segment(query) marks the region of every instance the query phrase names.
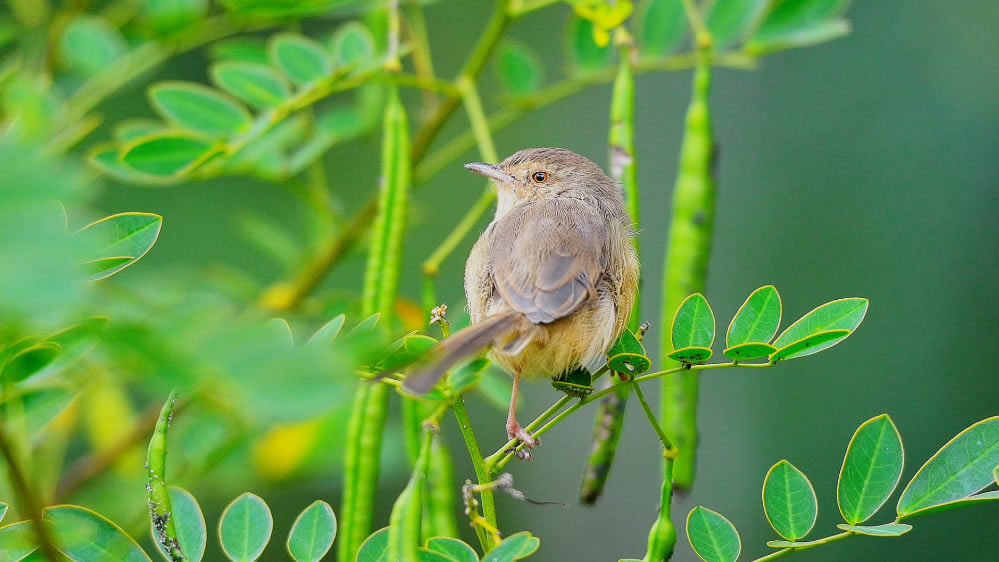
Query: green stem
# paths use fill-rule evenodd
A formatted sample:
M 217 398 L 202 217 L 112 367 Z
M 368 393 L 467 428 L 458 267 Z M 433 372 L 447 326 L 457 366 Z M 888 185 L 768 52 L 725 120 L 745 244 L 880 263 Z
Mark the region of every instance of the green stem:
M 617 75 L 612 90 L 609 136 L 609 166 L 613 179 L 620 183 L 625 194 L 628 212 L 635 230 L 639 230 L 639 194 L 637 180 L 637 167 L 634 143 L 634 76 L 630 44 L 621 45 Z M 590 450 L 580 488 L 581 502 L 589 504 L 594 503 L 602 493 L 613 462 L 623 428 L 625 407 L 630 389 L 612 379 L 611 384 L 618 386 L 618 392 L 607 396 L 601 402 L 594 421 Z M 628 326 L 632 333 L 638 329 L 640 314 L 640 286 L 636 286 L 633 298 L 633 306 Z M 638 253 L 638 237 L 633 236 L 632 243 Z
M 657 518 L 649 532 L 647 552 L 642 562 L 659 562 L 671 558 L 676 542 L 676 531 L 670 516 L 671 504 L 673 489 L 673 476 L 672 471 L 674 460 L 669 451 L 665 451 L 664 456 L 663 480 L 661 486 L 660 506 Z
M 633 389 L 651 425 L 657 434 L 666 452 L 673 450 L 673 446 L 661 425 L 656 418 L 639 385 L 632 382 L 627 386 Z
M 859 534 L 849 531 L 845 531 L 840 533 L 805 543 L 803 546 L 799 546 L 781 549 L 772 553 L 756 559 L 752 562 L 759 562 L 777 559 L 793 553 L 812 548 L 847 538 Z
M 152 521 L 153 537 L 169 556 L 172 562 L 179 562 L 187 559 L 179 544 L 170 497 L 166 483 L 166 461 L 168 432 L 177 398 L 177 391 L 173 389 L 168 396 L 161 410 L 148 446 L 146 466 L 149 515 Z
M 407 117 L 397 92 L 394 88 L 385 110 L 383 126 L 382 165 L 378 215 L 375 223 L 364 283 L 362 310 L 364 317 L 380 312 L 382 325 L 391 331 L 394 306 L 397 295 L 410 185 L 410 167 Z M 357 392 L 348 429 L 343 505 L 341 509 L 343 536 L 338 553 L 338 561 L 349 562 L 353 560 L 359 547 L 371 530 L 374 495 L 378 477 L 383 433 L 388 405 L 389 387 L 385 385 L 361 385 Z
M 390 514 L 388 538 L 388 554 L 390 560 L 401 562 L 417 562 L 420 543 L 421 511 L 423 490 L 430 459 L 430 454 L 434 433 L 424 430 L 416 462 L 407 485 L 397 499 Z
M 711 248 L 715 201 L 715 187 L 713 177 L 713 143 L 708 100 L 711 82 L 711 66 L 707 54 L 703 53 L 694 74 L 692 99 L 688 109 L 677 177 L 673 195 L 672 216 L 667 244 L 663 287 L 662 326 L 662 365 L 677 364 L 665 355 L 672 349 L 668 327 L 672 322 L 674 312 L 685 297 L 692 293 L 704 291 Z M 698 386 L 697 378 L 690 372 L 679 372 L 664 381 L 662 399 L 663 420 L 668 434 L 674 438 L 679 451 L 673 470 L 674 483 L 681 488 L 690 488 L 694 479 L 697 438 L 696 413 Z
M 453 401 L 452 408 L 458 423 L 459 428 L 469 453 L 478 482 L 481 486 L 492 481 L 492 474 L 488 463 L 484 460 L 476 438 L 463 400 L 463 396 L 459 394 Z M 492 489 L 484 488 L 481 492 L 481 501 L 484 517 L 493 528 L 498 528 L 496 515 L 494 494 Z M 479 538 L 484 552 L 488 552 L 495 546 L 488 533 L 479 533 Z
M 26 478 L 15 450 L 5 432 L 4 424 L 0 423 L 0 455 L 5 459 L 7 466 L 7 472 L 13 489 L 23 507 L 22 512 L 30 519 L 43 554 L 51 561 L 61 560 L 62 557 L 55 548 L 48 526 L 43 523 L 43 513 L 40 501 Z

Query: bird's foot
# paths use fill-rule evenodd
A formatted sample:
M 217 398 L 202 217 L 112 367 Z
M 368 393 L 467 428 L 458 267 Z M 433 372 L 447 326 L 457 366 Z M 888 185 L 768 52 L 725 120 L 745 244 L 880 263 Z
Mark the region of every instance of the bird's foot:
M 519 459 L 524 460 L 531 460 L 531 456 L 529 449 L 533 448 L 540 445 L 540 439 L 532 437 L 526 430 L 524 430 L 516 420 L 512 420 L 512 424 L 508 422 L 506 429 L 509 438 L 515 439 L 524 444 L 525 448 L 521 449 L 514 447 L 512 450 Z

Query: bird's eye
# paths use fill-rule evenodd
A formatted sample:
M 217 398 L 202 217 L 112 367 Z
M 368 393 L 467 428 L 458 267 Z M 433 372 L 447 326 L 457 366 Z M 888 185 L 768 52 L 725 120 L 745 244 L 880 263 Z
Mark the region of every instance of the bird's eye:
M 548 173 L 543 171 L 537 171 L 532 174 L 532 178 L 535 183 L 544 183 L 548 178 Z

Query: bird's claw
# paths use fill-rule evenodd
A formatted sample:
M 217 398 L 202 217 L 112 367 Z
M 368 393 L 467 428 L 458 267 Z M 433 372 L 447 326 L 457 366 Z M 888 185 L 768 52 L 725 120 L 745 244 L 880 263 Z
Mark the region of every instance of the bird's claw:
M 519 450 L 517 445 L 506 452 L 512 452 L 516 455 L 518 459 L 530 461 L 531 459 L 530 449 L 540 445 L 540 439 L 533 437 L 518 424 L 516 422 L 511 426 L 507 426 L 508 438 L 515 439 L 525 447 Z

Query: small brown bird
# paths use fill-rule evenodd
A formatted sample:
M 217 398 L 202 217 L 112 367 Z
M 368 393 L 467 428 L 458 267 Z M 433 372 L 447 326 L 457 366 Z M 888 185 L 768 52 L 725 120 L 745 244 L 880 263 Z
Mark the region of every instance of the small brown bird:
M 630 315 L 639 274 L 639 262 L 630 239 L 635 234 L 619 187 L 591 160 L 562 148 L 532 148 L 517 152 L 499 164 L 469 163 L 464 168 L 493 179 L 499 195 L 495 217 L 472 249 L 466 264 L 464 287 L 472 325 L 443 341 L 428 363 L 419 366 L 403 382 L 404 389 L 417 394 L 428 392 L 451 366 L 491 346 L 490 358 L 514 377 L 506 431 L 532 449 L 537 443 L 514 418 L 520 379 L 552 378 L 579 367 L 595 370 L 604 363 L 604 355 L 622 331 Z

